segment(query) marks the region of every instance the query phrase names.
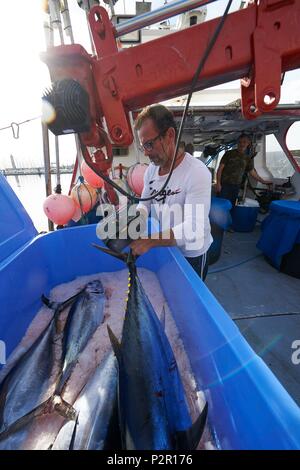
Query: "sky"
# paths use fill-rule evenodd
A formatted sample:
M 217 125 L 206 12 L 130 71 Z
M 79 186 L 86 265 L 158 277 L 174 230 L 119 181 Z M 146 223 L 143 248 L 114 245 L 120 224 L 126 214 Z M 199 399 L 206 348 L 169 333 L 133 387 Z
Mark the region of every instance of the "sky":
M 41 112 L 41 98 L 44 88 L 50 83 L 47 67 L 40 60 L 39 55 L 45 48 L 43 25 L 45 15 L 42 10 L 42 0 L 16 0 L 12 1 L 0 0 L 1 13 L 0 18 L 0 55 L 2 64 L 0 78 L 0 128 L 8 126 L 13 122 L 19 122 L 39 116 Z M 0 164 L 0 169 L 11 166 L 10 154 L 14 155 L 17 164 L 32 165 L 42 165 L 43 161 L 41 126 L 40 119 L 21 125 L 19 131 L 19 139 L 14 139 L 11 128 L 0 131 L 0 147 L 1 151 Z M 81 43 L 89 52 L 90 46 L 84 11 L 79 7 L 76 0 L 69 0 L 69 5 L 75 38 L 75 42 Z M 300 100 L 300 71 L 286 73 L 281 102 Z M 62 163 L 74 162 L 74 136 L 64 136 L 60 138 L 61 158 Z M 223 14 L 227 1 L 222 0 L 208 6 L 207 20 Z M 131 0 L 120 0 L 115 5 L 116 13 L 124 13 L 124 5 L 126 14 L 135 14 L 135 2 Z M 152 9 L 158 8 L 164 4 L 164 0 L 153 0 Z M 51 158 L 53 162 L 55 158 L 53 149 L 54 139 L 51 134 Z M 231 11 L 239 8 L 240 0 L 234 0 Z M 224 85 L 226 87 L 238 87 L 238 83 Z

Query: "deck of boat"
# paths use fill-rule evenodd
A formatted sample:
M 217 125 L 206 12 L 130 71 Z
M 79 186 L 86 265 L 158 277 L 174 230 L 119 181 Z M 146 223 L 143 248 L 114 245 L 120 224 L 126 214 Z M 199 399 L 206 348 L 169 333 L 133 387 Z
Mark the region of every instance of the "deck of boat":
M 260 227 L 258 223 L 255 229 L 252 233 L 225 232 L 224 237 L 221 257 L 217 262 L 209 267 L 209 273 L 206 279 L 206 284 L 213 294 L 235 322 L 248 342 L 258 355 L 263 359 L 300 407 L 300 364 L 293 364 L 292 359 L 293 350 L 292 343 L 296 340 L 300 340 L 300 280 L 277 271 L 268 262 L 256 247 L 260 234 Z

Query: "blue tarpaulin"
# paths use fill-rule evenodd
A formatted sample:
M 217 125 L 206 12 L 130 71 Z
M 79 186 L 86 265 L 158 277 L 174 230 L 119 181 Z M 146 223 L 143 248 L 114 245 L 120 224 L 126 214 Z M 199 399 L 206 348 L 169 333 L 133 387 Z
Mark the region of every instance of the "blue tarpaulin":
M 295 244 L 300 243 L 300 201 L 273 201 L 270 207 L 270 215 L 262 222 L 262 233 L 256 247 L 261 250 L 270 260 L 275 267 L 279 269 L 281 264 L 282 256 L 290 252 Z

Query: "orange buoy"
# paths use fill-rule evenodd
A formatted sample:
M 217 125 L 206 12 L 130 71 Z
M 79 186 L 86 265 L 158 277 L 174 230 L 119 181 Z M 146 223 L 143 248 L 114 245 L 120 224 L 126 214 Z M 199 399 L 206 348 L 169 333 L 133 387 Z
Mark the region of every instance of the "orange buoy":
M 130 167 L 127 173 L 127 182 L 130 188 L 137 196 L 141 196 L 143 190 L 144 182 L 144 175 L 148 167 L 148 165 L 143 163 L 138 163 Z
M 71 196 L 75 203 L 75 205 L 81 209 L 82 213 L 86 214 L 93 208 L 96 203 L 97 199 L 97 193 L 96 189 L 87 183 L 83 182 L 83 177 L 80 177 L 78 182 L 73 188 L 71 192 Z
M 76 206 L 76 204 L 74 203 L 76 208 L 74 213 L 72 217 L 72 221 L 77 222 L 81 219 L 82 215 L 82 213 L 80 207 Z
M 75 212 L 76 208 L 74 201 L 70 196 L 59 194 L 52 194 L 46 198 L 43 204 L 43 209 L 45 214 L 48 218 L 50 220 L 54 223 L 58 225 L 63 225 L 69 222 L 72 218 Z
M 81 167 L 81 171 L 82 175 L 87 183 L 91 186 L 95 188 L 99 188 L 103 187 L 104 183 L 103 179 L 99 176 L 89 167 L 85 161 L 83 161 Z

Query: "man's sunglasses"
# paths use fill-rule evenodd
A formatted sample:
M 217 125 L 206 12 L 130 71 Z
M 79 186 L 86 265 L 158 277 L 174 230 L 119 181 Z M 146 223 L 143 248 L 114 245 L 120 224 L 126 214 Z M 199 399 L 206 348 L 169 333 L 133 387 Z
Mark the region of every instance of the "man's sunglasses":
M 165 134 L 165 130 L 164 132 L 159 133 L 156 137 L 152 139 L 147 141 L 143 144 L 140 145 L 141 152 L 142 151 L 151 151 L 153 150 L 155 141 L 161 137 Z

